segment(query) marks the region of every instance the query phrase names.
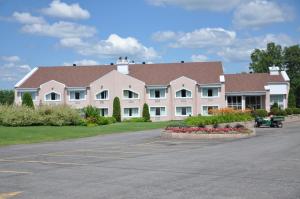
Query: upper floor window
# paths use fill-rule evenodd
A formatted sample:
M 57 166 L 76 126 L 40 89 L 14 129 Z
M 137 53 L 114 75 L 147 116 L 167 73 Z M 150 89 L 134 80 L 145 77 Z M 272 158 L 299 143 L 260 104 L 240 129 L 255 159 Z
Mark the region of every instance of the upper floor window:
M 192 96 L 192 95 L 191 91 L 184 89 L 177 91 L 176 94 L 176 98 L 191 98 Z
M 32 99 L 32 100 L 36 100 L 37 94 L 37 92 L 35 91 L 21 91 L 23 92 L 19 92 L 19 94 L 22 100 L 24 94 L 27 93 L 29 93 L 31 95 Z
M 59 94 L 55 92 L 52 92 L 45 95 L 45 101 L 60 101 L 61 97 L 60 94 Z
M 139 95 L 136 93 L 130 90 L 123 90 L 123 94 L 124 98 L 133 99 L 138 99 Z
M 202 97 L 218 97 L 219 95 L 219 88 L 202 88 Z
M 105 91 L 102 91 L 96 95 L 96 99 L 99 100 L 104 100 L 109 98 L 108 94 L 108 90 L 103 90 Z
M 85 100 L 86 92 L 83 90 L 78 91 L 74 90 L 76 91 L 69 91 L 69 94 L 70 100 Z
M 154 99 L 165 98 L 166 96 L 166 89 L 151 89 L 149 90 L 150 94 L 150 99 Z

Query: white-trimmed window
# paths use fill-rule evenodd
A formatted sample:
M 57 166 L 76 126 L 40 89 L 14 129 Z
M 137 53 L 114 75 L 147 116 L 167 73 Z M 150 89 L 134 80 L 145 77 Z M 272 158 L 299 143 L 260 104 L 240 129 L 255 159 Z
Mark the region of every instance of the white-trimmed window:
M 138 93 L 134 92 L 130 90 L 123 90 L 123 95 L 125 99 L 138 99 L 139 97 Z
M 99 100 L 105 100 L 109 99 L 109 94 L 108 90 L 104 90 L 100 92 L 96 95 L 96 99 Z
M 192 92 L 188 90 L 184 89 L 182 89 L 176 92 L 176 98 L 191 98 L 192 96 Z
M 124 117 L 139 117 L 139 108 L 124 108 Z
M 21 97 L 22 100 L 24 94 L 27 93 L 29 93 L 31 96 L 33 101 L 35 101 L 37 97 L 37 92 L 35 91 L 23 91 L 19 92 L 19 96 Z
M 277 103 L 279 107 L 283 109 L 284 107 L 284 95 L 270 95 L 270 106 L 271 106 L 275 103 Z
M 45 101 L 60 101 L 61 99 L 61 95 L 60 94 L 55 92 L 52 92 L 45 95 Z
M 186 107 L 176 107 L 176 116 L 187 116 L 192 115 L 192 107 L 188 106 Z
M 162 89 L 149 89 L 149 95 L 150 97 L 148 98 L 153 99 L 157 99 L 166 98 L 166 89 L 164 88 L 160 88 Z
M 86 91 L 82 90 L 71 90 L 73 91 L 69 91 L 69 99 L 72 101 L 81 100 L 85 100 L 86 98 Z
M 236 109 L 234 110 L 242 109 L 242 96 L 227 96 L 227 107 L 229 108 Z
M 154 117 L 157 116 L 164 116 L 168 115 L 166 113 L 166 107 L 150 107 L 150 116 Z
M 100 116 L 104 116 L 104 117 L 108 116 L 108 108 L 99 108 L 99 112 Z
M 211 115 L 212 114 L 211 111 L 214 110 L 218 109 L 218 106 L 202 106 L 202 115 Z
M 218 97 L 219 95 L 219 88 L 202 88 L 202 97 L 208 98 L 213 97 Z

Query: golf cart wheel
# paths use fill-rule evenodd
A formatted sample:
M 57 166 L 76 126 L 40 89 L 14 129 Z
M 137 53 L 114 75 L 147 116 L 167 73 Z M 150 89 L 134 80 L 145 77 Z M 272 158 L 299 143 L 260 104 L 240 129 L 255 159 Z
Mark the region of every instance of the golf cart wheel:
M 282 122 L 281 124 L 280 122 L 277 126 L 278 128 L 282 128 L 283 126 Z

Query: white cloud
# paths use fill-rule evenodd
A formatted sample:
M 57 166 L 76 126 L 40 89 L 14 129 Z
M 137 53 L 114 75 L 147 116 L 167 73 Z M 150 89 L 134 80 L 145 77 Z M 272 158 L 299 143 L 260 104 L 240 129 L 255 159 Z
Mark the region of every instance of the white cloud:
M 27 24 L 22 27 L 22 31 L 28 33 L 40 35 L 45 36 L 61 38 L 83 37 L 91 37 L 96 34 L 96 29 L 93 27 L 78 24 L 70 22 L 61 21 L 50 24 L 46 23 L 40 24 Z
M 149 3 L 156 6 L 166 6 L 170 5 L 173 6 L 177 6 L 182 7 L 188 10 L 203 10 L 220 11 L 224 11 L 232 9 L 237 6 L 240 2 L 242 0 L 225 0 L 227 1 L 221 0 L 148 0 Z
M 279 5 L 274 2 L 263 0 L 255 0 L 240 5 L 235 11 L 234 14 L 233 22 L 237 27 L 244 28 L 250 27 L 255 28 L 263 26 L 268 24 L 275 23 L 284 22 L 291 19 L 292 17 L 292 11 L 288 7 L 282 6 Z
M 59 1 L 61 0 L 53 0 L 50 4 L 48 8 L 46 8 L 42 9 L 42 13 L 50 16 L 62 18 L 77 19 L 86 19 L 90 17 L 90 13 L 86 10 L 80 7 L 81 6 L 77 3 L 73 4 L 69 4 L 62 2 Z
M 191 58 L 192 61 L 195 62 L 207 61 L 208 59 L 208 57 L 204 55 L 198 54 L 194 54 L 196 55 L 192 55 Z
M 82 60 L 78 60 L 71 63 L 69 62 L 65 62 L 64 65 L 66 66 L 70 66 L 74 64 L 81 66 L 88 65 L 98 65 L 99 63 L 97 61 L 93 60 L 84 59 Z
M 176 33 L 172 31 L 157 31 L 159 32 L 155 32 L 152 36 L 152 39 L 155 41 L 162 42 L 166 41 L 173 40 L 179 37 L 179 33 Z
M 172 37 L 167 38 L 171 41 L 170 46 L 170 47 L 177 48 L 199 48 L 208 47 L 210 48 L 216 46 L 224 46 L 228 45 L 233 42 L 236 37 L 236 33 L 233 31 L 226 30 L 222 28 L 200 28 L 202 29 L 197 29 L 191 32 L 182 33 L 182 32 L 175 33 L 175 32 L 168 31 L 168 35 L 172 35 Z M 155 37 L 159 38 L 164 41 L 168 40 L 165 36 L 165 32 L 163 31 L 155 33 Z
M 105 40 L 101 40 L 96 42 L 92 42 L 84 41 L 79 38 L 69 38 L 60 40 L 61 46 L 70 48 L 74 49 L 79 53 L 83 55 L 90 55 L 88 56 L 94 55 L 103 58 L 109 58 L 121 56 L 128 56 L 134 59 L 139 60 L 144 59 L 148 60 L 157 58 L 158 56 L 155 50 L 151 47 L 147 47 L 142 44 L 135 38 L 131 37 L 123 38 L 116 34 L 112 34 Z
M 2 55 L 1 60 L 8 62 L 19 62 L 20 60 L 21 59 L 17 56 L 3 56 Z
M 25 12 L 14 12 L 13 14 L 13 18 L 17 21 L 23 24 L 41 24 L 45 23 L 45 20 L 41 17 L 37 17 L 33 16 L 29 13 Z
M 26 65 L 22 65 L 18 66 L 20 69 L 28 72 L 31 71 L 31 67 L 29 65 L 25 64 Z
M 267 45 L 267 43 L 274 42 L 281 45 L 282 46 L 288 46 L 293 44 L 293 40 L 288 36 L 284 34 L 266 34 L 268 35 L 254 37 L 237 39 L 232 45 L 223 48 L 217 49 L 215 49 L 215 52 L 226 61 L 233 61 L 237 62 L 248 61 L 250 60 L 250 56 L 254 49 L 265 49 Z

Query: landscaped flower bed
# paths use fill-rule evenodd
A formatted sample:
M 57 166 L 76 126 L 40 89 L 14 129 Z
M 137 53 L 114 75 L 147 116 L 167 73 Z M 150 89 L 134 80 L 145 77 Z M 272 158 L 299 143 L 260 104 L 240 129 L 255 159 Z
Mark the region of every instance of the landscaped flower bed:
M 251 131 L 243 127 L 237 128 L 232 127 L 226 128 L 211 128 L 193 127 L 168 127 L 164 130 L 174 133 L 184 133 L 189 134 L 193 133 L 200 134 L 236 134 L 247 133 L 251 133 Z

